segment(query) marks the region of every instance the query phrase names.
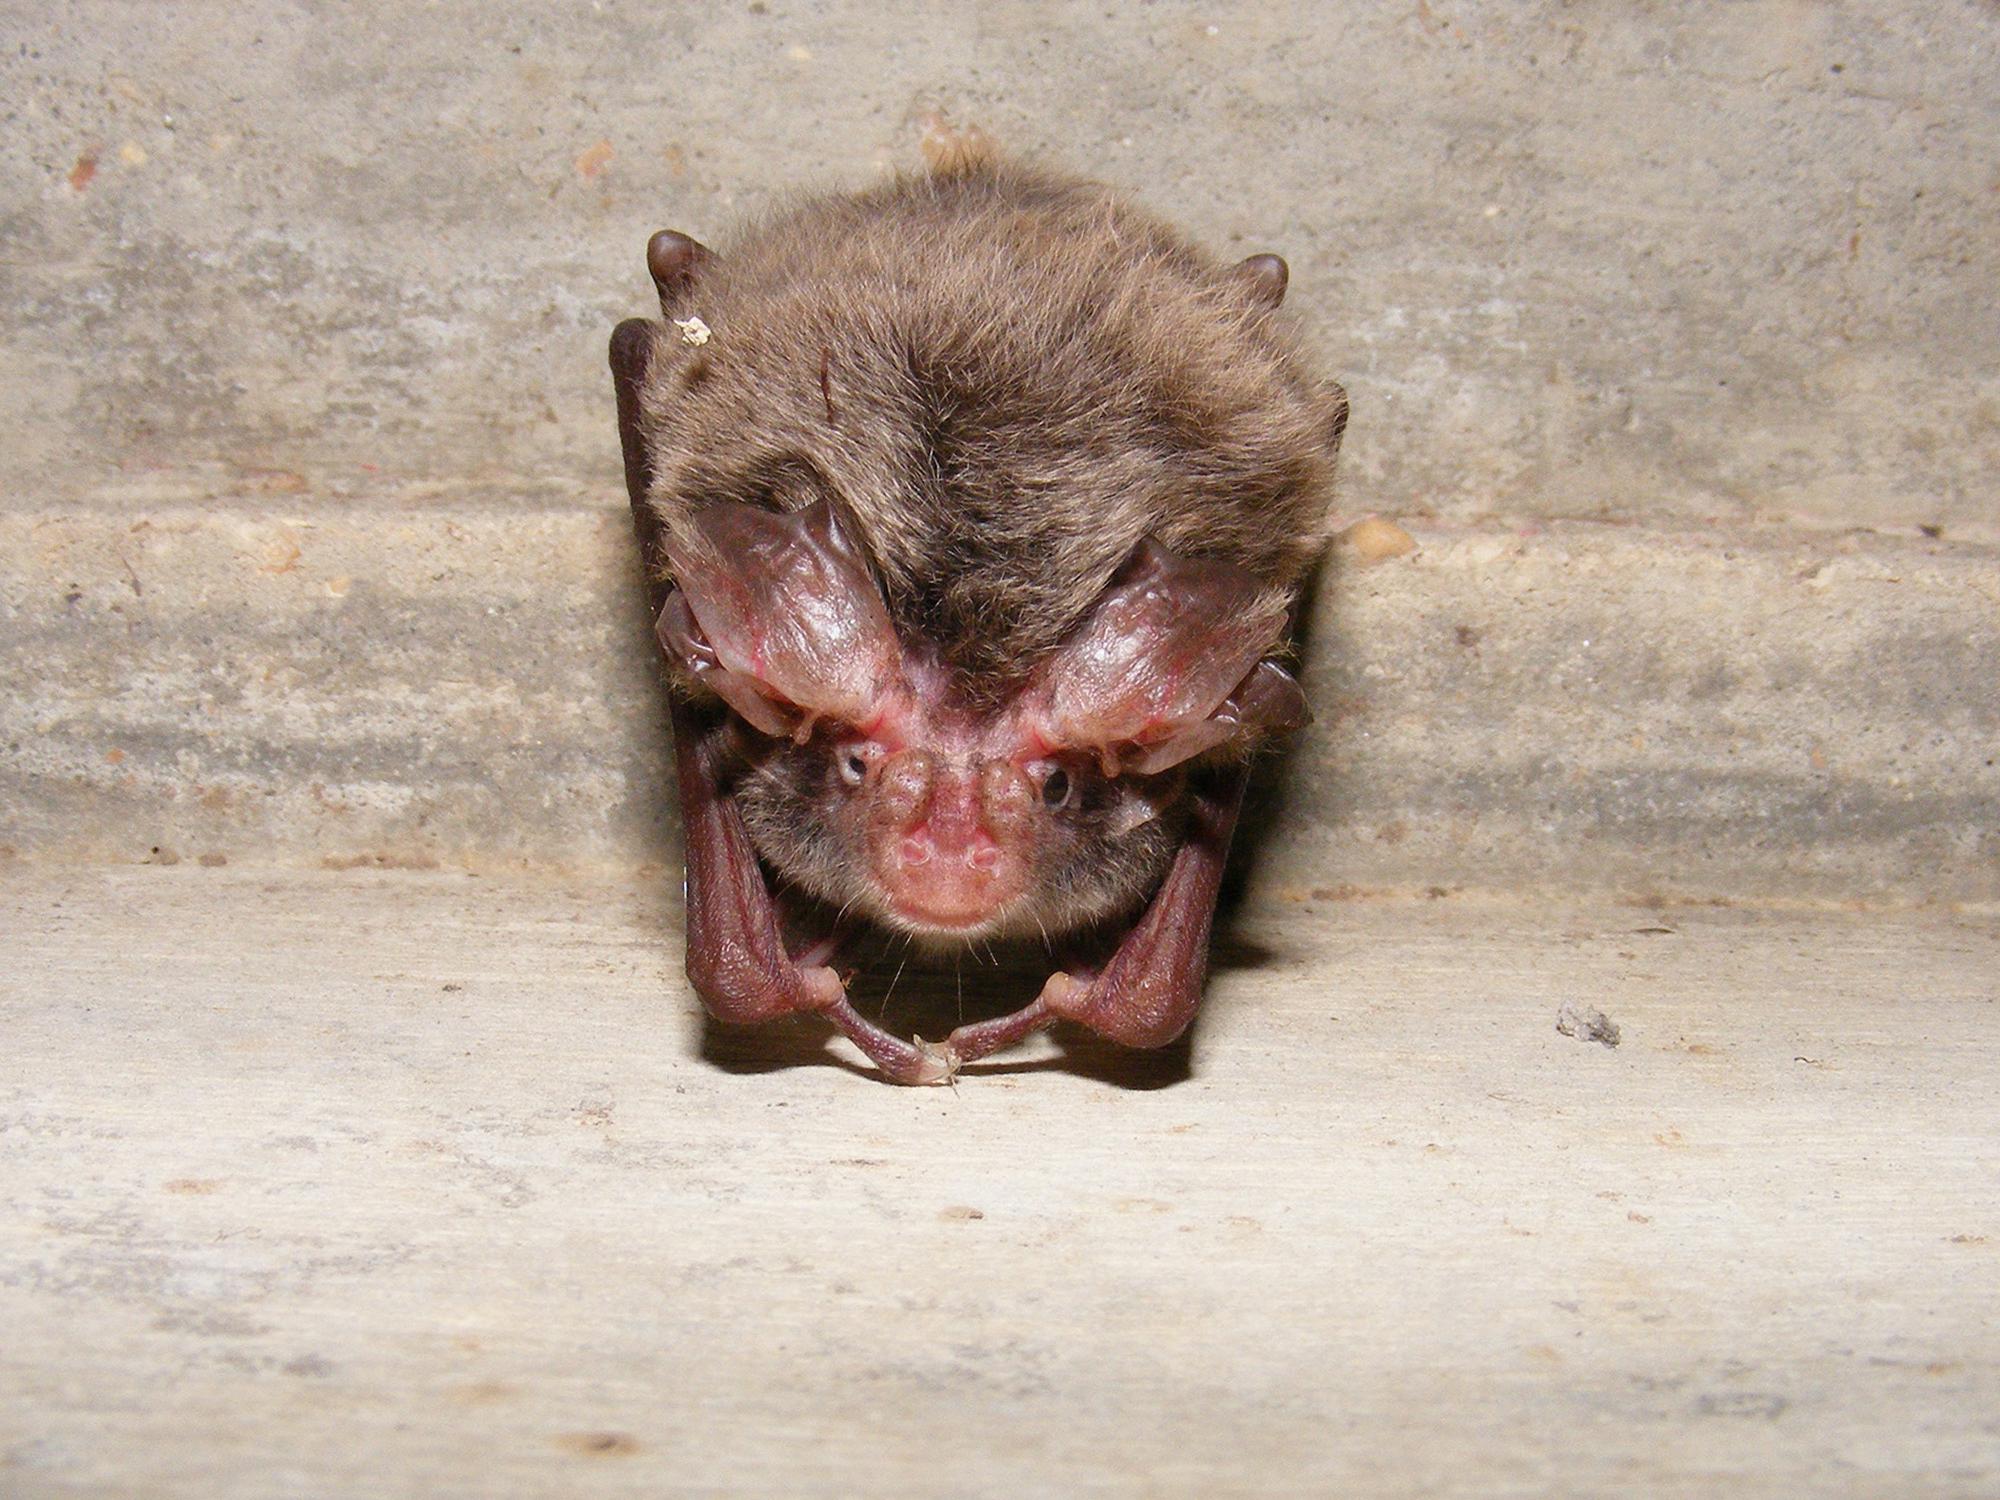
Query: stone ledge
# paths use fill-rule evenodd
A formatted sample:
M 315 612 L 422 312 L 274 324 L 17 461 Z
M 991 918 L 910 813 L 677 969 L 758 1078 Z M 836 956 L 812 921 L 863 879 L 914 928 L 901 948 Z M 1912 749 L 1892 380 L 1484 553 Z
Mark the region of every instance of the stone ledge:
M 1989 673 L 2000 652 L 2000 556 L 1984 547 L 1854 533 L 1670 531 L 1602 524 L 1453 526 L 1412 524 L 1415 552 L 1369 565 L 1339 549 L 1319 596 L 1305 680 L 1321 715 L 1284 768 L 1283 837 L 1264 839 L 1260 873 L 1296 885 L 1582 890 L 1656 898 L 1973 901 L 2000 897 L 2000 702 Z M 0 844 L 25 857 L 71 860 L 625 868 L 675 859 L 660 696 L 622 508 L 412 510 L 358 503 L 320 512 L 262 500 L 200 508 L 0 514 L 0 659 L 16 688 L 0 705 Z

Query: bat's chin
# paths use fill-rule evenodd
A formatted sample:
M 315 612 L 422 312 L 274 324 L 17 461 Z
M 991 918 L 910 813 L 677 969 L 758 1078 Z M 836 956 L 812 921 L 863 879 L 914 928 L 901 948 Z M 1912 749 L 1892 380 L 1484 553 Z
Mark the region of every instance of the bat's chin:
M 951 939 L 987 935 L 1005 925 L 1006 915 L 1020 893 L 1019 882 L 976 871 L 951 871 L 930 866 L 879 882 L 879 906 L 892 924 L 912 933 Z
M 917 936 L 939 938 L 969 938 L 987 935 L 997 923 L 997 913 L 991 912 L 976 914 L 947 914 L 896 907 L 890 913 L 895 925 Z
M 956 937 L 979 935 L 999 925 L 1007 901 L 990 899 L 979 893 L 934 890 L 920 893 L 908 892 L 893 895 L 883 904 L 895 924 L 917 933 Z

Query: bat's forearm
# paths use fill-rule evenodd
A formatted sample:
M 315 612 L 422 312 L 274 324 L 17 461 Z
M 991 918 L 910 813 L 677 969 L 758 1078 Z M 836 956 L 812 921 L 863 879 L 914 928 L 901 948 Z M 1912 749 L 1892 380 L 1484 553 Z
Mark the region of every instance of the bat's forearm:
M 1211 929 L 1223 872 L 1247 783 L 1247 767 L 1231 767 L 1207 785 L 1191 789 L 1190 829 L 1157 894 L 1103 970 L 1088 983 L 1060 973 L 1052 977 L 1039 998 L 1053 1015 L 1078 1022 L 1119 1043 L 1135 1047 L 1160 1047 L 1176 1039 L 1192 1020 L 1204 990 Z
M 726 1021 L 750 1023 L 801 1010 L 823 1010 L 844 998 L 844 988 L 832 970 L 822 967 L 800 969 L 786 950 L 771 897 L 741 817 L 721 783 L 712 733 L 692 706 L 676 700 L 673 711 L 676 764 L 686 852 L 687 973 L 710 1013 Z
M 695 708 L 677 699 L 672 710 L 678 788 L 686 851 L 687 973 L 706 1008 L 721 1020 L 750 1023 L 797 1011 L 823 1011 L 845 1003 L 844 987 L 829 967 L 800 967 L 786 951 L 770 895 L 741 817 L 722 785 L 720 755 L 712 729 Z M 640 393 L 655 346 L 656 325 L 635 318 L 615 329 L 610 348 L 627 486 L 641 552 L 650 609 L 657 617 L 669 589 L 663 577 L 664 539 L 658 516 L 647 502 L 652 476 L 640 425 Z

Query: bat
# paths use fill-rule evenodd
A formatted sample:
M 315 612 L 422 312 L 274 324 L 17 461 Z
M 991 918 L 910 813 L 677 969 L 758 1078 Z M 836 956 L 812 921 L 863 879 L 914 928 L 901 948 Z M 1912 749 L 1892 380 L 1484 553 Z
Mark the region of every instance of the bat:
M 898 1083 L 948 1083 L 962 1066 L 1063 1020 L 1139 1049 L 1175 1040 L 1200 1005 L 1215 901 L 1254 751 L 1311 718 L 1288 664 L 1298 594 L 1330 535 L 1329 486 L 1348 411 L 1344 390 L 1312 369 L 1280 309 L 1289 271 L 1275 254 L 1225 265 L 1103 187 L 1007 159 L 974 136 L 954 138 L 924 173 L 793 205 L 746 229 L 721 254 L 674 230 L 653 235 L 646 255 L 663 316 L 620 323 L 609 346 L 625 469 L 659 643 L 676 685 L 671 712 L 686 854 L 687 976 L 711 1015 L 744 1024 L 807 1011 L 825 1016 Z M 855 1010 L 831 961 L 859 923 L 910 935 L 927 946 L 1036 937 L 1068 958 L 1021 1008 L 930 1041 L 897 1037 Z M 793 935 L 805 909 L 839 913 L 815 941 Z

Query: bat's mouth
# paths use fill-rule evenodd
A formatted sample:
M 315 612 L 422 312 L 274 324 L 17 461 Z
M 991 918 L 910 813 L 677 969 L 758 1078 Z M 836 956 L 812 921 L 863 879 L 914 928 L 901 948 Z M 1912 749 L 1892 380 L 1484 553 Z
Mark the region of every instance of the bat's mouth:
M 947 953 L 969 942 L 1010 940 L 1021 936 L 1015 913 L 1010 910 L 996 910 L 977 920 L 955 919 L 941 922 L 935 914 L 919 915 L 892 908 L 876 915 L 886 928 L 912 938 L 920 951 Z
M 914 934 L 954 939 L 990 935 L 1009 925 L 1024 892 L 1025 871 L 1018 855 L 991 850 L 991 857 L 969 856 L 963 851 L 940 846 L 922 862 L 883 861 L 876 870 L 878 907 L 892 924 Z
M 921 933 L 942 936 L 973 936 L 991 922 L 994 914 L 990 911 L 966 914 L 943 914 L 899 905 L 893 909 L 893 914 L 903 924 Z

